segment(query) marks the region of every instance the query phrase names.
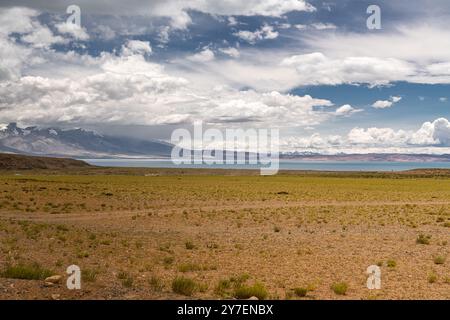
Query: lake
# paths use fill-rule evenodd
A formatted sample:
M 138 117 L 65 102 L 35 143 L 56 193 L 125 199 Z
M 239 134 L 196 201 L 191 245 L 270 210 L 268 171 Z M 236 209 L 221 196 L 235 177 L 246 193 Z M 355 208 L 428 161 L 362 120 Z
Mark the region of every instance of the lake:
M 382 171 L 386 172 L 391 171 L 402 171 L 414 169 L 429 168 L 435 168 L 450 169 L 450 162 L 379 162 L 349 161 L 316 161 L 282 160 L 280 163 L 280 170 L 303 170 L 326 171 Z M 90 164 L 98 166 L 117 167 L 133 167 L 156 168 L 182 168 L 237 169 L 258 169 L 261 167 L 257 165 L 208 165 L 204 164 L 198 165 L 174 165 L 170 159 L 81 159 Z

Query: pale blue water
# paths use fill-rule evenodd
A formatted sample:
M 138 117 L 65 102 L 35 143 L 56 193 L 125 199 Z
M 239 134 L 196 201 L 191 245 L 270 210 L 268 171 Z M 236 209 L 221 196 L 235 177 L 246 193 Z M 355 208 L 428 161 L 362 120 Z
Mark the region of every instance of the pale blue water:
M 437 168 L 450 169 L 450 162 L 368 162 L 356 161 L 352 162 L 340 161 L 326 161 L 318 162 L 291 160 L 280 161 L 280 170 L 304 170 L 327 171 L 402 171 L 414 169 L 433 168 Z M 133 167 L 156 168 L 191 168 L 246 169 L 259 169 L 261 166 L 253 165 L 189 165 L 174 165 L 171 160 L 161 159 L 82 159 L 92 165 L 114 167 Z

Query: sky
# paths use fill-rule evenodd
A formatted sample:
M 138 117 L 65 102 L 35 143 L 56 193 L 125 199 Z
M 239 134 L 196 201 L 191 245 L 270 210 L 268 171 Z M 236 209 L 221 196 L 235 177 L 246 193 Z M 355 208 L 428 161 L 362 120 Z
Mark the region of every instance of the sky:
M 203 121 L 206 127 L 224 130 L 228 128 L 280 129 L 280 147 L 282 151 L 342 153 L 392 152 L 450 154 L 450 3 L 446 0 L 379 1 L 351 0 L 238 0 L 208 1 L 204 0 L 104 1 L 77 0 L 76 4 L 80 9 L 80 27 L 73 23 L 67 10 L 73 1 L 0 0 L 0 124 L 15 122 L 26 125 L 91 128 L 105 134 L 134 136 L 143 139 L 169 139 L 174 128 L 189 127 L 196 121 Z M 368 29 L 366 20 L 372 15 L 366 11 L 371 4 L 380 7 L 381 29 Z

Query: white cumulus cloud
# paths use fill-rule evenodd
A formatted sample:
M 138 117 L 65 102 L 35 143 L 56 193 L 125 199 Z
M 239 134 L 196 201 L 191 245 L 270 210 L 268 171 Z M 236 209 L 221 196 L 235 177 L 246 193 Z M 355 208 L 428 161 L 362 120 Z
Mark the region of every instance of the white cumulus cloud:
M 152 49 L 150 44 L 148 41 L 130 40 L 123 46 L 122 47 L 122 54 L 128 56 L 128 55 L 141 54 L 143 55 L 152 53 Z
M 395 103 L 399 102 L 402 98 L 400 97 L 394 96 L 387 100 L 379 100 L 372 104 L 372 108 L 373 107 L 377 109 L 383 109 L 392 107 Z
M 233 58 L 239 58 L 240 54 L 239 50 L 233 47 L 227 47 L 229 48 L 224 48 L 220 49 L 220 51 L 229 56 Z
M 356 109 L 351 106 L 352 105 L 347 104 L 340 107 L 335 111 L 336 115 L 341 116 L 348 116 L 352 114 L 357 112 L 361 112 L 362 110 L 360 109 Z
M 241 30 L 233 34 L 243 40 L 252 44 L 256 43 L 258 41 L 270 39 L 275 39 L 277 38 L 279 34 L 278 32 L 274 30 L 273 26 L 272 26 L 265 24 L 259 29 L 255 31 L 253 31 Z
M 56 29 L 61 33 L 70 35 L 74 38 L 78 40 L 88 40 L 89 36 L 85 28 L 79 26 L 73 23 L 63 22 L 55 25 Z
M 294 150 L 303 152 L 307 151 L 327 154 L 348 153 L 362 154 L 373 153 L 400 153 L 423 154 L 441 154 L 450 153 L 450 122 L 444 118 L 440 118 L 430 122 L 425 122 L 417 131 L 387 128 L 379 128 L 375 127 L 365 128 L 356 127 L 352 129 L 345 135 L 322 135 L 319 133 L 315 133 L 307 137 L 286 137 L 281 141 L 282 149 L 290 151 Z
M 419 145 L 435 145 L 450 146 L 450 124 L 448 120 L 444 118 L 440 118 L 432 122 L 425 122 L 419 130 L 413 134 L 409 140 L 409 143 Z
M 215 59 L 215 55 L 213 51 L 209 48 L 205 47 L 207 48 L 203 48 L 203 50 L 195 54 L 188 57 L 188 59 L 192 61 L 197 62 L 203 63 L 212 61 Z

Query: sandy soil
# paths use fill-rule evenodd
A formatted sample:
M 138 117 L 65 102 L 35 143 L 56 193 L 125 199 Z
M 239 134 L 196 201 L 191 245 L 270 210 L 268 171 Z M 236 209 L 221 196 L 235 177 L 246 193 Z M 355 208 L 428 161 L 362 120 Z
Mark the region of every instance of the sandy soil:
M 11 266 L 37 264 L 64 278 L 61 284 L 46 288 L 43 280 L 26 280 L 7 277 L 0 278 L 0 299 L 185 299 L 186 295 L 173 292 L 172 281 L 181 276 L 194 280 L 197 286 L 191 298 L 229 299 L 236 296 L 233 287 L 218 290 L 219 281 L 240 277 L 245 278 L 243 285 L 263 284 L 270 299 L 450 299 L 450 264 L 449 260 L 450 220 L 450 178 L 393 178 L 306 176 L 301 175 L 273 177 L 241 176 L 206 176 L 172 175 L 168 176 L 44 175 L 15 176 L 6 174 L 0 176 L 0 267 L 4 270 Z M 90 276 L 83 275 L 81 290 L 67 290 L 65 268 L 75 263 Z M 368 290 L 366 270 L 369 265 L 380 265 L 382 284 L 381 290 Z M 342 281 L 349 287 L 345 295 L 335 294 L 331 286 Z M 306 297 L 295 296 L 294 288 L 308 288 Z M 428 244 L 417 243 L 419 235 L 430 238 Z

